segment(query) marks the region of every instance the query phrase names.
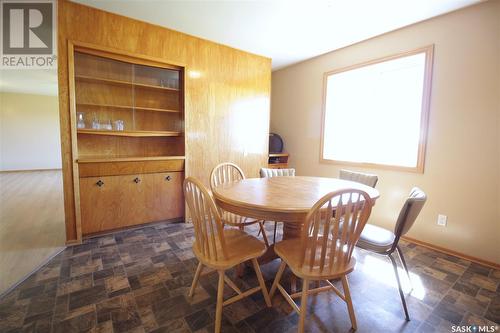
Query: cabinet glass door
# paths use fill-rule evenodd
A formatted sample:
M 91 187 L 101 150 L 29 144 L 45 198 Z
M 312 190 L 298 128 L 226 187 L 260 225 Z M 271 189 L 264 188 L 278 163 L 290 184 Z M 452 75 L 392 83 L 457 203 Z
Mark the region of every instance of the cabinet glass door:
M 76 125 L 78 129 L 96 130 L 109 131 L 113 130 L 117 131 L 130 130 L 134 130 L 134 116 L 133 111 L 134 101 L 133 78 L 133 64 L 83 53 L 79 52 L 75 52 L 75 85 L 77 120 Z
M 136 130 L 145 131 L 181 131 L 181 118 L 182 120 L 180 97 L 180 71 L 135 64 L 133 68 L 134 92 L 135 120 Z

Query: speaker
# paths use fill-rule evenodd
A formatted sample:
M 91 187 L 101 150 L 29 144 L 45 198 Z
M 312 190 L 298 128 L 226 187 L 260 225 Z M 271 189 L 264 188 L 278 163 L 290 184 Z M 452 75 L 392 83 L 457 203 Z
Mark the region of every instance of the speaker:
M 281 137 L 277 134 L 273 133 L 270 133 L 269 136 L 269 153 L 282 153 L 283 151 L 283 141 Z

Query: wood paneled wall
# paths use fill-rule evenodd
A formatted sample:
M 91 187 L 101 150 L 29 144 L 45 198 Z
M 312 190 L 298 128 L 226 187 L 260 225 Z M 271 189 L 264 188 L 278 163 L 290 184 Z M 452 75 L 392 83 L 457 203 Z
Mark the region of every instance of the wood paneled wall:
M 270 106 L 271 60 L 171 30 L 64 0 L 59 0 L 58 5 L 58 51 L 60 120 L 61 126 L 66 228 L 67 242 L 77 241 L 75 222 L 74 184 L 72 170 L 72 139 L 70 129 L 69 92 L 68 85 L 68 40 L 85 42 L 133 53 L 163 59 L 167 62 L 183 66 L 186 70 L 185 91 L 185 104 L 186 176 L 195 176 L 207 184 L 210 170 L 221 161 L 231 161 L 240 165 L 248 177 L 257 177 L 259 169 L 267 164 Z

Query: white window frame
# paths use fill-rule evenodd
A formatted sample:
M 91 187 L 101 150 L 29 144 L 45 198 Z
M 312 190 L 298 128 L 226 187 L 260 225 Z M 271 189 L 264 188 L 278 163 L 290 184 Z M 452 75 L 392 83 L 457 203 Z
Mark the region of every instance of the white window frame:
M 323 105 L 321 131 L 320 162 L 358 167 L 375 168 L 422 173 L 424 172 L 426 146 L 427 140 L 428 124 L 430 103 L 434 44 L 410 51 L 396 54 L 389 56 L 334 70 L 324 73 L 323 84 Z M 420 117 L 420 132 L 417 161 L 416 165 L 412 167 L 361 162 L 344 161 L 340 160 L 324 158 L 325 130 L 325 124 L 327 93 L 327 89 L 328 77 L 340 73 L 379 63 L 414 55 L 421 53 L 425 53 L 425 60 L 422 101 L 421 105 L 422 107 Z

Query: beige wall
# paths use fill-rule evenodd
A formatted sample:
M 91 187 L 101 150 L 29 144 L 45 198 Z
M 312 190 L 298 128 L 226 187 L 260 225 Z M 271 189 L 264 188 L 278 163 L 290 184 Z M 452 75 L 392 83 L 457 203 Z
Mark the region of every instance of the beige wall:
M 271 131 L 278 133 L 284 138 L 285 148 L 291 155 L 290 162 L 299 175 L 338 176 L 339 166 L 319 162 L 321 116 L 322 104 L 322 80 L 324 72 L 435 43 L 433 82 L 426 161 L 424 174 L 391 171 L 379 169 L 353 169 L 378 173 L 379 179 L 378 188 L 382 194 L 372 214 L 371 222 L 391 229 L 405 196 L 413 185 L 419 186 L 427 192 L 429 199 L 409 236 L 427 242 L 486 260 L 500 263 L 500 132 L 500 1 L 490 1 L 396 31 L 307 61 L 275 72 L 272 79 Z M 437 213 L 447 214 L 448 227 L 440 227 L 436 225 Z
M 58 96 L 51 96 L 0 92 L 0 171 L 13 170 L 56 169 L 61 169 L 61 159 L 59 121 Z

